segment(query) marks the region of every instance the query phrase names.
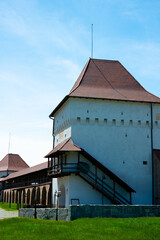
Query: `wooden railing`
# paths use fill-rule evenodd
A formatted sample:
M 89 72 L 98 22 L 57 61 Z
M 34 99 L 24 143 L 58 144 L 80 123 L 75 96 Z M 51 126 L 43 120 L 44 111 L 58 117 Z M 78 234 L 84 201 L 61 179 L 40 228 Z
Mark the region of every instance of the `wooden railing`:
M 129 192 L 128 192 L 124 189 L 129 198 L 130 199 L 128 199 L 123 196 L 118 191 L 118 185 L 119 185 L 113 178 L 113 187 L 106 183 L 105 180 L 105 175 L 107 174 L 104 174 L 102 178 L 100 178 L 94 173 L 89 170 L 87 172 L 83 165 L 79 165 L 79 176 L 80 176 L 90 184 L 98 190 L 112 201 L 115 203 L 120 204 L 126 205 L 131 204 L 131 196 Z
M 51 182 L 51 179 L 49 177 L 45 177 L 43 178 L 39 178 L 36 180 L 31 179 L 31 180 L 12 182 L 8 181 L 8 183 L 3 183 L 3 189 L 17 188 L 22 187 L 31 186 L 33 182 L 38 182 L 39 184 L 48 183 L 46 182 Z
M 79 167 L 77 163 L 67 163 L 63 164 L 57 164 L 52 167 L 49 168 L 48 173 L 49 176 L 53 176 L 53 178 L 55 174 L 57 177 L 57 175 L 61 176 L 61 175 L 66 173 L 67 174 L 71 173 L 75 173 L 79 171 Z
M 132 204 L 131 201 L 131 192 L 128 192 L 125 188 L 121 186 L 121 187 L 125 193 L 126 196 L 127 194 L 128 199 L 120 194 L 118 187 L 120 187 L 120 186 L 113 177 L 112 180 L 112 186 L 105 182 L 105 180 L 109 176 L 101 170 L 103 177 L 101 178 L 96 174 L 89 170 L 89 166 L 87 163 L 83 162 L 78 162 L 80 163 L 70 163 L 60 164 L 54 165 L 54 167 L 49 169 L 48 174 L 49 176 L 56 177 L 60 177 L 64 175 L 67 175 L 71 173 L 75 173 L 77 174 L 87 182 L 100 192 L 105 196 L 110 199 L 113 203 L 117 204 L 121 204 L 125 205 Z

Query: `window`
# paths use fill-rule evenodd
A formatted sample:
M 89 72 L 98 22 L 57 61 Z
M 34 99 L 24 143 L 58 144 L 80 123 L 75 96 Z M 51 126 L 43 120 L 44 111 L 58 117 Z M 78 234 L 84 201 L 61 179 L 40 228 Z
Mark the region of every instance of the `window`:
M 147 161 L 143 161 L 143 165 L 147 165 Z

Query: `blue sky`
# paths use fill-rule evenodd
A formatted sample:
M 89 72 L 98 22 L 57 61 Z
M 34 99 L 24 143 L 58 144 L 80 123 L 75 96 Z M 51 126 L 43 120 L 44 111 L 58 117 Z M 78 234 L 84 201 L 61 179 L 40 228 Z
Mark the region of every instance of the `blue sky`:
M 83 0 L 79 1 L 75 0 L 0 0 L 0 87 L 1 91 L 0 110 L 0 143 L 1 147 L 0 160 L 8 153 L 9 133 L 11 133 L 10 150 L 11 153 L 18 153 L 31 167 L 46 160 L 42 157 L 52 149 L 52 122 L 48 116 L 64 96 L 69 92 L 86 62 L 91 54 L 91 25 L 93 22 L 94 28 L 94 51 L 93 56 L 96 58 L 119 60 L 127 69 L 147 90 L 160 97 L 160 78 L 159 74 L 160 64 L 160 1 L 136 0 Z

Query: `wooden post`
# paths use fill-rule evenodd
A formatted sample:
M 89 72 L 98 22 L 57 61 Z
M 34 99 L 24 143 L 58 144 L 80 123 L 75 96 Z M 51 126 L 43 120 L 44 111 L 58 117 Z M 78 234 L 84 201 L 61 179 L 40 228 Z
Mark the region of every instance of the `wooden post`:
M 96 179 L 95 180 L 97 186 L 97 167 L 95 165 L 95 175 Z
M 113 185 L 114 197 L 114 201 L 115 199 L 115 180 L 113 178 Z
M 132 193 L 130 191 L 130 204 L 132 204 Z

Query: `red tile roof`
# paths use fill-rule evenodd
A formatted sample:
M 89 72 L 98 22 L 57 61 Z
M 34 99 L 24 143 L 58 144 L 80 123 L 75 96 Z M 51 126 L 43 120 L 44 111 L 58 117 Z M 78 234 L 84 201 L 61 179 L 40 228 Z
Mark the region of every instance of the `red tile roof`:
M 118 100 L 140 101 L 147 102 L 156 102 L 160 103 L 160 98 L 157 97 L 150 93 L 145 90 L 127 70 L 123 67 L 119 61 L 100 60 L 96 59 L 90 59 L 86 65 L 83 70 L 69 94 L 69 96 L 85 97 L 98 98 Z
M 29 174 L 35 172 L 40 171 L 44 169 L 47 169 L 48 167 L 48 162 L 44 162 L 44 163 L 39 164 L 32 167 L 29 167 L 25 169 L 19 171 L 11 174 L 6 177 L 0 179 L 0 181 L 4 181 L 10 179 L 18 177 Z
M 29 167 L 23 159 L 17 154 L 7 154 L 0 162 L 0 171 L 18 171 Z
M 71 138 L 68 139 L 59 144 L 51 151 L 45 156 L 45 158 L 52 157 L 54 155 L 56 155 L 54 154 L 60 152 L 64 152 L 73 151 L 78 152 L 82 151 L 82 149 L 76 145 L 74 144 L 73 143 Z
M 119 61 L 104 60 L 96 59 L 89 59 L 81 73 L 70 92 L 53 111 L 50 116 L 53 116 L 54 114 L 63 104 L 69 97 L 95 98 L 113 100 L 130 101 L 145 102 L 160 103 L 160 99 L 154 95 L 146 91 L 137 81 L 123 66 Z

